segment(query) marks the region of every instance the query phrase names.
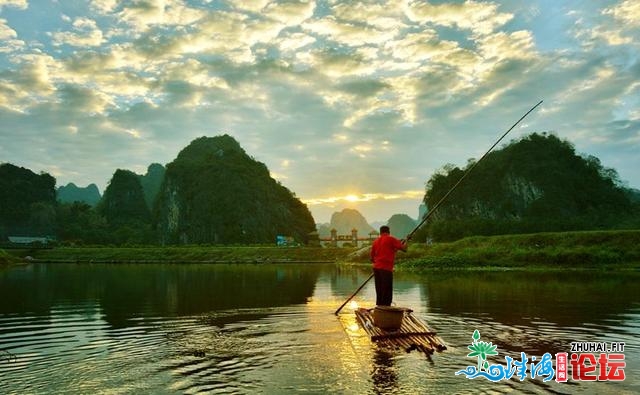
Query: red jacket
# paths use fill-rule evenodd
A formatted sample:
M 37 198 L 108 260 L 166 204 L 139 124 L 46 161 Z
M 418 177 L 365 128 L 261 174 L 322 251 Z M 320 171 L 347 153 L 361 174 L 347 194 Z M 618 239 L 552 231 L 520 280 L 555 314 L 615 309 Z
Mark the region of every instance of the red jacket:
M 371 250 L 371 260 L 374 269 L 382 269 L 384 270 L 393 271 L 395 254 L 399 250 L 405 250 L 406 246 L 401 241 L 390 235 L 383 233 L 373 242 Z

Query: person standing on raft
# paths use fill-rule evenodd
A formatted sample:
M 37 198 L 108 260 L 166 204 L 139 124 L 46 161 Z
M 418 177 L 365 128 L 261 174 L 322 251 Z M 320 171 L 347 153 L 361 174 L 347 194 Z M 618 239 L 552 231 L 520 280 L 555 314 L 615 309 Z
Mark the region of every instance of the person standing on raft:
M 380 236 L 373 242 L 370 254 L 373 267 L 376 295 L 376 306 L 390 306 L 392 301 L 393 287 L 393 274 L 395 255 L 398 250 L 407 252 L 407 245 L 404 240 L 400 240 L 390 235 L 390 228 L 386 225 L 380 227 Z

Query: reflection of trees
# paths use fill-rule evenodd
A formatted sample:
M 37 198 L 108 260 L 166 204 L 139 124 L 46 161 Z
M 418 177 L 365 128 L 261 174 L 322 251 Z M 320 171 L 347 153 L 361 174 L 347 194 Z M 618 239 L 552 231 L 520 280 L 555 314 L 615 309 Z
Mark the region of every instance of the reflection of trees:
M 46 280 L 46 271 L 44 267 L 36 265 L 24 266 L 0 271 L 0 314 L 4 315 L 14 313 L 24 313 L 29 312 L 38 315 L 47 314 L 50 310 L 53 293 L 51 281 Z
M 513 325 L 530 323 L 532 319 L 539 319 L 554 323 L 560 326 L 579 326 L 585 322 L 601 323 L 613 316 L 617 316 L 630 310 L 640 301 L 640 292 L 637 286 L 640 275 L 636 273 L 574 272 L 530 272 L 519 271 L 515 272 L 463 272 L 429 273 L 423 281 L 423 291 L 431 307 L 452 315 L 487 314 L 496 321 Z
M 107 321 L 114 327 L 125 327 L 129 319 L 142 315 L 151 316 L 194 315 L 221 309 L 273 307 L 304 303 L 312 294 L 321 268 L 317 266 L 280 265 L 122 265 L 35 265 L 0 272 L 0 314 L 33 312 L 42 315 L 48 315 L 51 308 L 62 302 L 80 305 L 92 300 L 100 303 Z

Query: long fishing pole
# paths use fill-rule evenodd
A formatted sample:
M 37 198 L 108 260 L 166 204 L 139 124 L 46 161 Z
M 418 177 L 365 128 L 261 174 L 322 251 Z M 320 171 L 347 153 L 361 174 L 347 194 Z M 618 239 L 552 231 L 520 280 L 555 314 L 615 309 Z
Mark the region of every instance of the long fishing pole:
M 460 178 L 454 185 L 436 204 L 433 208 L 429 210 L 427 214 L 404 239 L 408 241 L 427 221 L 436 210 L 461 183 L 478 164 L 499 144 L 501 140 L 525 118 L 544 101 L 541 100 L 524 114 L 485 152 L 483 156 L 470 167 Z M 336 310 L 334 314 L 337 315 L 348 302 L 356 296 L 359 292 L 374 276 L 373 272 L 358 289 Z

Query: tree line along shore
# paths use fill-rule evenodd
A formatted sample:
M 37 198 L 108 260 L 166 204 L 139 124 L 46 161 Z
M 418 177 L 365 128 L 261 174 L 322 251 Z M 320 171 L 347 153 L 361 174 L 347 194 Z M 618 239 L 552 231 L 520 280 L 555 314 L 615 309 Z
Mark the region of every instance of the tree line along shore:
M 436 269 L 628 269 L 640 270 L 640 230 L 607 230 L 600 231 L 557 232 L 494 236 L 474 236 L 452 242 L 430 243 L 411 243 L 407 253 L 397 253 L 397 270 L 418 271 Z M 46 249 L 22 249 L 0 250 L 0 263 L 42 262 L 47 263 L 251 263 L 260 264 L 283 263 L 317 263 L 368 264 L 368 251 L 367 247 L 355 248 L 286 247 L 263 246 L 193 246 L 151 246 L 129 247 L 62 247 Z

